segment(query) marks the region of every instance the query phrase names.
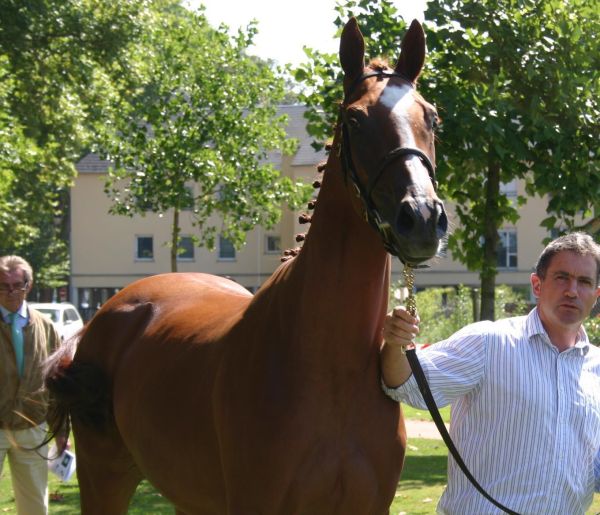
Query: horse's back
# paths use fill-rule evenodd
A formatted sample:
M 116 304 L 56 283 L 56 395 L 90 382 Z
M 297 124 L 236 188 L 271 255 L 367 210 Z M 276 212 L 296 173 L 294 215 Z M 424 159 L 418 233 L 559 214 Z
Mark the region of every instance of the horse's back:
M 112 345 L 130 346 L 135 338 L 151 334 L 162 334 L 170 340 L 188 339 L 192 336 L 200 336 L 199 344 L 214 338 L 227 329 L 247 306 L 252 296 L 245 288 L 226 278 L 200 273 L 174 273 L 153 276 L 137 281 L 126 287 L 108 301 L 89 324 L 83 336 L 77 354 L 83 359 L 93 348 L 87 340 L 96 340 L 99 336 L 105 338 L 102 344 L 104 356 Z M 116 352 L 120 354 L 123 349 L 119 348 Z

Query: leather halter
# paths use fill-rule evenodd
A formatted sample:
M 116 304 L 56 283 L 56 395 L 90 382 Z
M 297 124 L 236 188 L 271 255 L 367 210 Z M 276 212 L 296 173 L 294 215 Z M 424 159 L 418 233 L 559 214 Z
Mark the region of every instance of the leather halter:
M 380 233 L 384 246 L 388 252 L 402 260 L 390 225 L 383 220 L 372 199 L 372 193 L 384 170 L 389 164 L 400 157 L 412 155 L 419 157 L 428 172 L 434 188 L 437 189 L 437 182 L 435 178 L 435 169 L 429 157 L 422 151 L 415 147 L 396 147 L 387 154 L 378 165 L 374 174 L 369 174 L 368 183 L 366 189 L 359 179 L 351 154 L 351 150 L 349 131 L 344 109 L 347 105 L 347 100 L 358 85 L 368 78 L 373 77 L 380 77 L 384 78 L 399 77 L 412 86 L 412 82 L 399 73 L 381 70 L 366 73 L 357 78 L 350 86 L 345 96 L 344 102 L 340 106 L 340 119 L 342 135 L 342 141 L 339 148 L 339 154 L 346 177 L 350 178 L 364 207 L 366 220 Z

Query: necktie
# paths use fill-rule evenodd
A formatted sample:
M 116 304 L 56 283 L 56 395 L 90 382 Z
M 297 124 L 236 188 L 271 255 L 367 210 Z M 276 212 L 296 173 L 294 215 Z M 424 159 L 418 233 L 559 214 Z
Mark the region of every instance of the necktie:
M 12 340 L 16 358 L 17 369 L 20 377 L 22 377 L 24 368 L 23 337 L 22 330 L 18 324 L 18 313 L 10 313 L 9 317 L 11 325 L 11 332 Z

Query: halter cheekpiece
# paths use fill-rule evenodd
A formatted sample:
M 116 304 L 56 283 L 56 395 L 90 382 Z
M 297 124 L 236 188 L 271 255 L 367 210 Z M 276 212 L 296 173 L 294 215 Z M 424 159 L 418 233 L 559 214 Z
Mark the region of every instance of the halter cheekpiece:
M 412 85 L 411 81 L 399 73 L 382 70 L 364 73 L 351 84 L 340 107 L 340 117 L 342 136 L 342 140 L 339 151 L 346 177 L 350 177 L 364 206 L 367 221 L 381 234 L 384 246 L 388 252 L 400 258 L 400 254 L 393 237 L 390 225 L 382 219 L 372 199 L 372 193 L 384 169 L 393 161 L 403 156 L 413 155 L 419 158 L 427 170 L 434 188 L 437 189 L 437 182 L 435 178 L 435 169 L 429 157 L 422 151 L 415 147 L 398 147 L 391 150 L 378 165 L 375 173 L 369 176 L 366 189 L 360 181 L 351 156 L 349 131 L 344 114 L 344 108 L 347 104 L 347 100 L 358 85 L 368 78 L 373 77 L 387 78 L 398 77 Z

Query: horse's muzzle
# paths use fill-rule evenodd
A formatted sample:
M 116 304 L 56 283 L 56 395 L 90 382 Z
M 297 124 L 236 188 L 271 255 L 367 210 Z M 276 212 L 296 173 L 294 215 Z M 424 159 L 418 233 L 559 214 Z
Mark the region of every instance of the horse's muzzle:
M 448 228 L 448 219 L 442 202 L 438 199 L 409 197 L 403 200 L 399 206 L 395 218 L 395 233 L 403 253 L 402 260 L 411 264 L 417 264 L 432 258 L 437 254 L 441 241 L 445 238 Z

